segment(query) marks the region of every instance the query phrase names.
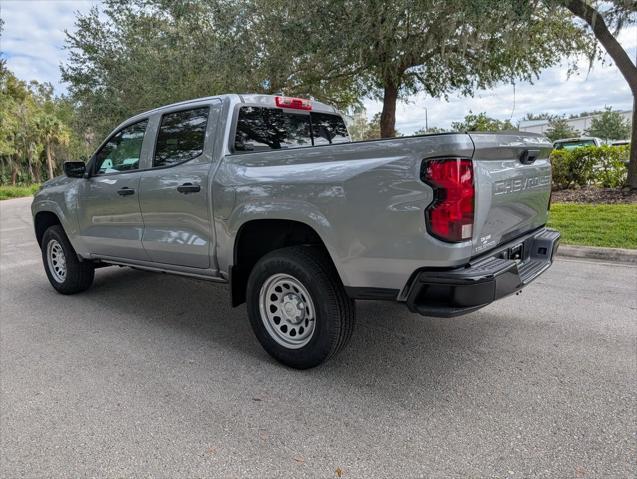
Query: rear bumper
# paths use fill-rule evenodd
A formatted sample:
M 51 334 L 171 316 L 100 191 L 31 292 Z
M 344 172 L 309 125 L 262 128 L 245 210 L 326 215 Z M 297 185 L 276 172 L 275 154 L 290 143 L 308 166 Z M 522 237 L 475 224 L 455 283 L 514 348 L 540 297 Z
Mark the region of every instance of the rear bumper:
M 412 277 L 402 295 L 410 311 L 428 316 L 451 317 L 468 313 L 481 308 L 500 298 L 507 296 L 520 290 L 549 268 L 559 244 L 560 234 L 554 230 L 543 228 L 501 246 L 487 255 L 477 258 L 464 267 L 450 270 L 418 270 Z M 522 244 L 521 259 L 510 259 L 512 254 L 517 254 Z

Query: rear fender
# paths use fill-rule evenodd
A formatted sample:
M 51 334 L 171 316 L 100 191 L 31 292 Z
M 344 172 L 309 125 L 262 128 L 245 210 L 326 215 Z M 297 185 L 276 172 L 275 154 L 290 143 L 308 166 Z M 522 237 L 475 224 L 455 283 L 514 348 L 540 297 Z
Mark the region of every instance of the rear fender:
M 225 224 L 224 233 L 219 239 L 218 246 L 218 255 L 220 270 L 229 271 L 231 266 L 230 262 L 234 257 L 235 240 L 240 229 L 245 224 L 254 220 L 287 220 L 302 223 L 313 229 L 318 235 L 329 254 L 343 282 L 346 282 L 345 271 L 336 259 L 335 241 L 333 237 L 334 229 L 323 213 L 313 205 L 306 202 L 291 200 L 278 202 L 266 197 L 263 201 L 252 201 L 248 204 L 239 205 L 232 213 Z

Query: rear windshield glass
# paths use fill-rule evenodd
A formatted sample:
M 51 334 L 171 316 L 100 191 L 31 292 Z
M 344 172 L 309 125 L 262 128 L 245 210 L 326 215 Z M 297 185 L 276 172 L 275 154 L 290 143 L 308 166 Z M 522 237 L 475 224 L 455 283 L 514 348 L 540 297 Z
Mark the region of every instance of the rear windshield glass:
M 281 109 L 252 107 L 241 107 L 239 114 L 235 139 L 235 150 L 240 151 L 257 151 L 273 149 L 294 148 L 312 145 L 309 115 L 303 114 L 284 113 Z
M 345 123 L 340 116 L 322 113 L 311 112 L 312 131 L 313 135 L 314 145 L 332 144 L 346 142 L 350 141 Z
M 575 141 L 563 142 L 559 142 L 555 144 L 555 149 L 564 149 L 569 150 L 574 149 L 580 147 L 595 146 L 595 140 L 573 140 Z
M 345 124 L 340 116 L 320 113 L 297 113 L 284 111 L 277 108 L 255 107 L 241 107 L 238 116 L 234 147 L 237 152 L 266 151 L 272 149 L 281 149 L 307 147 L 314 145 L 330 144 L 349 141 Z

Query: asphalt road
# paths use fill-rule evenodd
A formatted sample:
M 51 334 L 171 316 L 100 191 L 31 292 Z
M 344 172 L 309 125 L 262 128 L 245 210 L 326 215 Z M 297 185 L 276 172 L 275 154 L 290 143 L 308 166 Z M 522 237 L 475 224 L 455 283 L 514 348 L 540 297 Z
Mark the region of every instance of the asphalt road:
M 57 294 L 47 282 L 31 227 L 28 198 L 0 202 L 0 366 L 1 401 L 0 476 L 5 477 L 256 477 L 289 476 L 354 477 L 636 477 L 637 267 L 562 260 L 523 292 L 465 317 L 453 319 L 422 318 L 393 303 L 359 302 L 357 330 L 348 348 L 326 365 L 303 373 L 273 363 L 253 337 L 244 308 L 229 308 L 226 286 L 115 267 L 98 270 L 93 287 L 84 294 L 68 297 Z

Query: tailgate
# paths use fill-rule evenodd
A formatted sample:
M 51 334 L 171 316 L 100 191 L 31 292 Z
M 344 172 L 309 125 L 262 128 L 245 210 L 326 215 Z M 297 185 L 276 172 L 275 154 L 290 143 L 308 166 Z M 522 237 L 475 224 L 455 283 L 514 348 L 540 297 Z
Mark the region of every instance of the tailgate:
M 551 186 L 551 168 L 549 157 L 552 146 L 544 136 L 527 133 L 469 133 L 475 147 L 473 161 L 475 188 L 475 209 L 473 243 L 473 254 L 479 254 L 543 225 L 547 222 L 548 208 Z

